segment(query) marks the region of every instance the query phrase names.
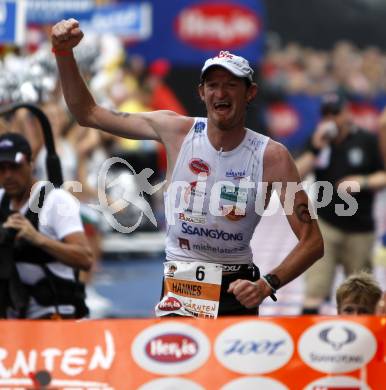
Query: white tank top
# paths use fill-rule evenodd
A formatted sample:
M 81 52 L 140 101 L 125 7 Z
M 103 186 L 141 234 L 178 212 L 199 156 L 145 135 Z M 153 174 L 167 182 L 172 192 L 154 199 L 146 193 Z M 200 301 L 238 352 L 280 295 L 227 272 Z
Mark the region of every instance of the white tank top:
M 254 231 L 261 218 L 261 212 L 256 214 L 255 201 L 261 208 L 262 202 L 263 155 L 269 138 L 247 129 L 244 139 L 235 149 L 226 152 L 216 150 L 209 141 L 207 134 L 207 118 L 196 118 L 193 126 L 183 141 L 165 198 L 167 221 L 166 260 L 201 261 L 228 264 L 247 264 L 252 262 L 252 252 L 249 244 Z M 253 188 L 248 189 L 244 184 L 247 179 Z M 224 217 L 225 210 L 232 211 Z

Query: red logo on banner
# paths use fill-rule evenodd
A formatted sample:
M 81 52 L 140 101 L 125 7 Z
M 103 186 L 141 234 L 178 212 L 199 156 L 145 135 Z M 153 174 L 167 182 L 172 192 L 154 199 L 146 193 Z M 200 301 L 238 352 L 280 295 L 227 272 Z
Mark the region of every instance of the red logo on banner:
M 266 116 L 267 124 L 269 130 L 273 136 L 278 137 L 286 137 L 292 135 L 298 129 L 300 120 L 297 112 L 291 107 L 287 104 L 283 103 L 276 103 L 269 106 Z
M 352 120 L 356 125 L 365 129 L 375 132 L 378 130 L 379 122 L 378 124 L 379 116 L 379 112 L 376 107 L 370 104 L 366 103 L 350 103 L 349 107 Z
M 181 40 L 190 45 L 197 48 L 207 50 L 217 50 L 225 48 L 232 49 L 241 47 L 247 44 L 256 38 L 260 33 L 262 24 L 258 16 L 255 12 L 248 8 L 237 4 L 225 3 L 201 3 L 200 5 L 196 5 L 183 9 L 175 21 L 175 30 L 177 35 Z
M 208 175 L 210 174 L 210 169 L 209 164 L 204 161 L 204 160 L 197 158 L 190 160 L 189 166 L 192 172 L 196 174 L 204 173 Z
M 165 334 L 156 337 L 149 341 L 145 347 L 146 353 L 150 358 L 159 362 L 170 363 L 182 362 L 188 360 L 197 355 L 198 350 L 198 346 L 197 342 L 188 336 L 180 334 Z

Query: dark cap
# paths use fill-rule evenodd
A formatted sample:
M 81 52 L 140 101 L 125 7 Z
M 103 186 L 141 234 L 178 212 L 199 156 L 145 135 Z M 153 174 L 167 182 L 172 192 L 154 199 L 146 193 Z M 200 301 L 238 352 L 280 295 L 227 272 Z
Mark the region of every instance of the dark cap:
M 31 148 L 28 142 L 24 136 L 18 133 L 12 133 L 8 132 L 0 135 L 0 162 L 8 162 L 21 163 L 23 155 L 27 158 L 27 161 L 30 161 L 31 157 Z
M 337 93 L 330 93 L 326 94 L 321 97 L 321 101 L 320 112 L 322 116 L 331 115 L 336 115 L 340 113 L 343 109 L 346 103 L 345 99 L 339 94 Z

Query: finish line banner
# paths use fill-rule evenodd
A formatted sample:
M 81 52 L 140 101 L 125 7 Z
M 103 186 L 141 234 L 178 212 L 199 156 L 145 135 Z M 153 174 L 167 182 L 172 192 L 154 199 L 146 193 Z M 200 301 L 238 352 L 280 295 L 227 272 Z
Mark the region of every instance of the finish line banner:
M 0 389 L 110 389 L 123 390 L 127 389 L 156 390 L 179 388 L 190 390 L 218 389 L 225 390 L 255 389 L 272 390 L 382 390 L 386 388 L 385 361 L 386 317 L 313 317 L 279 318 L 234 317 L 214 320 L 168 319 L 79 321 L 0 321 Z

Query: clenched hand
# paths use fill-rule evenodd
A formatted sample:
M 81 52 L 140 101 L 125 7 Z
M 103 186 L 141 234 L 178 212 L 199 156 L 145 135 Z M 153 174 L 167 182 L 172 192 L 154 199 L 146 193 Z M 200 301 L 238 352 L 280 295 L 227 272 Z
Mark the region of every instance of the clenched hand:
M 52 47 L 57 50 L 70 50 L 77 46 L 83 37 L 83 33 L 79 27 L 79 22 L 72 18 L 67 20 L 63 20 L 54 25 L 52 29 L 51 36 Z

